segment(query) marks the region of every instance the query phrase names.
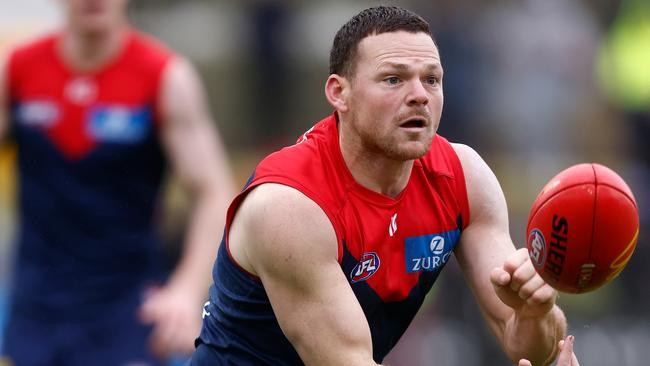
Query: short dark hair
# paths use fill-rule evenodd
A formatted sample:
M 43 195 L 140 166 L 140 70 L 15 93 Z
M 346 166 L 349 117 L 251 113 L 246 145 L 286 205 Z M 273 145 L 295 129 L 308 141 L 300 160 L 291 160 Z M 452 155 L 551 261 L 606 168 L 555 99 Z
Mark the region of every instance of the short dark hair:
M 338 74 L 349 78 L 354 72 L 354 62 L 357 55 L 358 44 L 365 38 L 370 35 L 374 35 L 391 32 L 402 31 L 413 33 L 426 33 L 433 38 L 428 22 L 418 15 L 404 8 L 393 6 L 378 6 L 365 9 L 353 17 L 339 29 L 334 39 L 330 54 L 330 74 Z

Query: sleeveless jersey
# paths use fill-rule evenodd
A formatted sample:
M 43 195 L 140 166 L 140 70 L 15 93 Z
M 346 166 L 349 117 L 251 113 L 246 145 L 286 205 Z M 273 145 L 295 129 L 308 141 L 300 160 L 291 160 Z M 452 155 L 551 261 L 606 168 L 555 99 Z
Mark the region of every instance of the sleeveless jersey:
M 155 267 L 154 253 L 159 247 L 152 226 L 153 211 L 163 172 L 164 161 L 157 134 L 158 122 L 157 102 L 163 70 L 172 56 L 169 51 L 145 35 L 129 30 L 121 50 L 114 60 L 93 72 L 79 72 L 69 67 L 59 55 L 60 34 L 50 34 L 18 48 L 10 55 L 7 74 L 10 99 L 11 133 L 18 146 L 19 192 L 19 229 L 17 261 L 14 266 L 13 311 L 29 314 L 45 314 L 55 318 L 59 312 L 81 317 L 88 306 L 88 316 L 96 317 L 97 306 L 113 302 L 123 293 L 129 291 Z
M 227 233 L 237 208 L 250 190 L 263 183 L 279 183 L 295 188 L 317 203 L 329 218 L 337 236 L 339 263 L 365 314 L 371 331 L 374 361 L 380 362 L 396 343 L 408 326 L 457 244 L 462 230 L 468 224 L 469 212 L 465 182 L 461 164 L 452 147 L 443 137 L 435 135 L 429 153 L 415 161 L 407 187 L 394 199 L 367 189 L 356 182 L 345 164 L 340 150 L 336 114 L 321 121 L 301 137 L 297 144 L 270 155 L 259 164 L 245 189 L 232 203 L 227 216 L 225 242 L 221 245 L 213 271 L 214 283 L 210 290 L 209 302 L 205 304 L 203 328 L 198 342 L 214 347 L 223 364 L 250 365 L 302 365 L 301 360 L 280 328 L 259 278 L 247 273 L 235 263 L 228 252 Z

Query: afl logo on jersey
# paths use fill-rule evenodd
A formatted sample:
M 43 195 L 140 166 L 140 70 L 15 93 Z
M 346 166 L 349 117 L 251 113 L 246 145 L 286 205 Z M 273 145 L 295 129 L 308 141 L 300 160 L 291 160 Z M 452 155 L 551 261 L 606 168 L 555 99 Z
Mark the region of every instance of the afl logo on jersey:
M 373 252 L 368 252 L 363 254 L 357 265 L 353 268 L 350 274 L 351 283 L 354 283 L 365 280 L 372 276 L 380 267 L 380 260 L 377 254 Z

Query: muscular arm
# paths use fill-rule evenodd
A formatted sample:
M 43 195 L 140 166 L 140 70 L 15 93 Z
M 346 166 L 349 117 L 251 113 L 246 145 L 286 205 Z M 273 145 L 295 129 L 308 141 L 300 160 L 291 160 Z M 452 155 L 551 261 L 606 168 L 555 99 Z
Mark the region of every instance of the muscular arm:
M 193 349 L 193 341 L 200 329 L 200 310 L 209 286 L 211 270 L 223 231 L 226 209 L 234 193 L 230 172 L 222 143 L 208 111 L 203 90 L 197 74 L 189 63 L 178 57 L 168 65 L 163 77 L 160 110 L 162 116 L 161 137 L 164 150 L 171 163 L 173 172 L 184 187 L 189 188 L 193 201 L 191 214 L 182 256 L 167 285 L 148 299 L 143 306 L 142 319 L 155 324 L 151 345 L 157 353 L 188 352 Z
M 365 316 L 337 261 L 337 239 L 332 226 L 324 212 L 312 201 L 293 188 L 275 184 L 264 184 L 252 191 L 238 210 L 230 231 L 229 247 L 234 258 L 241 266 L 260 277 L 271 302 L 275 314 L 283 331 L 306 365 L 373 365 L 371 335 Z
M 470 224 L 463 232 L 456 254 L 465 276 L 491 329 L 509 357 L 515 362 L 522 358 L 528 358 L 535 365 L 549 364 L 557 351 L 556 346 L 567 330 L 563 313 L 555 304 L 556 293 L 534 270 L 525 249 L 516 250 L 510 238 L 505 198 L 496 177 L 477 153 L 467 146 L 454 144 L 454 147 L 463 165 L 470 204 Z

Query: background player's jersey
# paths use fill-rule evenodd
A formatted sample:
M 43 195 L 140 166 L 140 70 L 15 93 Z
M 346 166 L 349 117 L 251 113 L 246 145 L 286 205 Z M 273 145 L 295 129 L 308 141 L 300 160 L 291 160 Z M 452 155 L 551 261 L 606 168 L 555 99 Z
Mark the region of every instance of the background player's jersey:
M 364 188 L 356 182 L 347 168 L 340 151 L 336 117 L 330 116 L 317 124 L 298 140 L 297 144 L 272 154 L 260 163 L 247 187 L 234 201 L 228 211 L 225 241 L 219 251 L 213 273 L 214 283 L 210 290 L 210 299 L 205 308 L 203 330 L 198 341 L 212 345 L 223 358 L 224 364 L 285 365 L 301 364 L 299 357 L 280 329 L 262 285 L 258 278 L 245 272 L 234 263 L 228 252 L 227 233 L 237 208 L 248 192 L 256 186 L 270 182 L 284 184 L 299 190 L 319 205 L 330 219 L 338 239 L 340 265 L 365 313 L 372 335 L 374 361 L 380 362 L 400 338 L 421 305 L 425 296 L 450 257 L 469 218 L 469 211 L 464 177 L 459 160 L 450 144 L 443 137 L 435 136 L 429 153 L 414 162 L 409 184 L 395 199 Z
M 52 34 L 16 49 L 10 56 L 8 67 L 8 82 L 11 112 L 11 133 L 18 146 L 19 188 L 19 224 L 18 253 L 14 271 L 13 312 L 51 317 L 55 317 L 56 310 L 76 308 L 77 316 L 98 317 L 84 312 L 85 305 L 108 305 L 124 292 L 129 291 L 153 269 L 153 250 L 159 250 L 151 222 L 164 165 L 163 158 L 157 135 L 157 104 L 162 72 L 173 54 L 146 36 L 130 30 L 118 55 L 99 69 L 87 72 L 75 71 L 59 56 L 60 34 Z

